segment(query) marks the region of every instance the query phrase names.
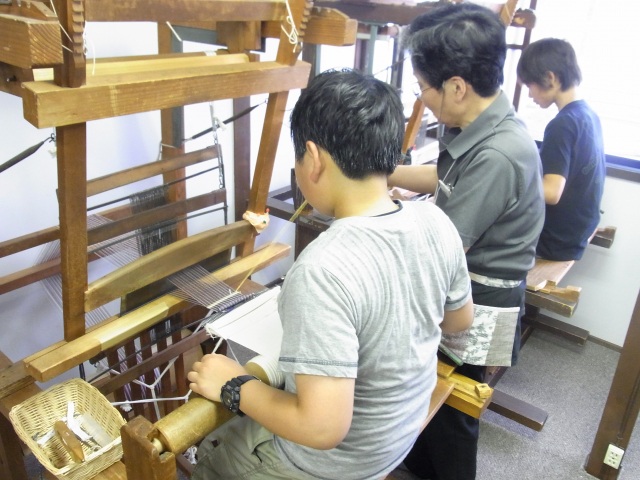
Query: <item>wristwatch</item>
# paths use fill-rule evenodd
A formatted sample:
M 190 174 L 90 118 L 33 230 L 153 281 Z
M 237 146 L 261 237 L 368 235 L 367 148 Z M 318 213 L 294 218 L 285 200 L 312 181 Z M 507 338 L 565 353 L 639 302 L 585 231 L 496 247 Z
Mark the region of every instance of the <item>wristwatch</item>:
M 239 407 L 240 401 L 240 389 L 243 384 L 251 380 L 258 380 L 257 377 L 250 375 L 241 375 L 243 376 L 235 377 L 222 386 L 220 395 L 221 403 L 232 412 L 240 416 L 244 416 L 244 413 L 240 411 Z

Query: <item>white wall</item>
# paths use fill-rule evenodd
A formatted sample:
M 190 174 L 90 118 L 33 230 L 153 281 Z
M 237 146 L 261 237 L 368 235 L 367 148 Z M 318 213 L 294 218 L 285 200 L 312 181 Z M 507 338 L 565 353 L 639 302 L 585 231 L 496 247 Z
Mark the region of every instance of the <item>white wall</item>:
M 582 288 L 578 306 L 572 318 L 554 317 L 589 331 L 592 336 L 619 346 L 623 344 L 631 316 L 640 288 L 640 216 L 637 211 L 640 204 L 640 184 L 607 176 L 602 205 L 603 215 L 599 226 L 617 226 L 617 233 L 611 249 L 589 245 L 582 259 L 576 263 L 562 281 L 561 286 L 574 285 Z

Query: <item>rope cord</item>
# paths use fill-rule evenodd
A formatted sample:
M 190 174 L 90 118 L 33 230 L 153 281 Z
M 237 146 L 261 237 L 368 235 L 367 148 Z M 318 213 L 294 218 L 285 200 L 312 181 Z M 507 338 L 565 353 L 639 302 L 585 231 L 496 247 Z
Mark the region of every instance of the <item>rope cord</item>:
M 36 152 L 40 147 L 46 143 L 55 141 L 55 135 L 51 134 L 48 138 L 27 149 L 22 152 L 1 165 L 0 166 L 0 173 L 15 165 L 21 161 L 27 158 Z

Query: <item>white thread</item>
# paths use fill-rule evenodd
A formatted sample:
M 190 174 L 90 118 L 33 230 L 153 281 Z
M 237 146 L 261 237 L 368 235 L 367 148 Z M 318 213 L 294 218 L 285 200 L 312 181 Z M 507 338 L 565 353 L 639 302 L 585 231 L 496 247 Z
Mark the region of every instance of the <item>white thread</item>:
M 290 25 L 291 28 L 289 33 L 282 24 L 281 28 L 287 37 L 289 41 L 289 43 L 293 45 L 293 52 L 295 52 L 299 44 L 299 34 L 296 28 L 291 9 L 288 0 L 286 0 L 285 3 L 287 10 L 287 16 L 285 19 L 286 23 Z
M 73 41 L 71 37 L 68 33 L 64 28 L 60 22 L 58 22 L 59 25 L 62 31 L 68 39 L 69 40 L 72 45 Z M 55 16 L 58 17 L 53 0 L 50 0 L 50 5 Z M 67 47 L 63 44 L 62 43 L 62 48 L 72 53 L 73 53 L 73 50 Z
M 183 41 L 176 31 L 174 29 L 168 20 L 166 23 L 169 28 L 178 41 L 182 43 Z
M 163 401 L 187 401 L 192 391 L 189 391 L 188 394 L 182 397 L 162 398 L 147 399 L 124 401 L 126 402 L 110 402 L 114 406 L 121 406 L 123 410 L 127 411 L 127 412 L 131 410 L 130 405 L 135 404 L 153 403 Z
M 196 455 L 197 451 L 197 447 L 193 446 L 192 446 L 187 449 L 183 455 L 185 456 L 190 463 L 190 464 L 194 465 L 197 463 L 197 459 Z

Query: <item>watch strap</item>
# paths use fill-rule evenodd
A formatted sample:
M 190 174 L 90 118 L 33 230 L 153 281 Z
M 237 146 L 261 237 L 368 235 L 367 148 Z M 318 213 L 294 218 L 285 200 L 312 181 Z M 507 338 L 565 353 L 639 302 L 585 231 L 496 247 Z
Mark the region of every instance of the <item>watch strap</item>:
M 240 399 L 240 389 L 243 384 L 251 380 L 259 380 L 258 378 L 252 375 L 241 375 L 230 380 L 221 388 L 221 399 L 223 404 L 226 408 L 240 416 L 244 416 L 244 413 L 239 409 Z

